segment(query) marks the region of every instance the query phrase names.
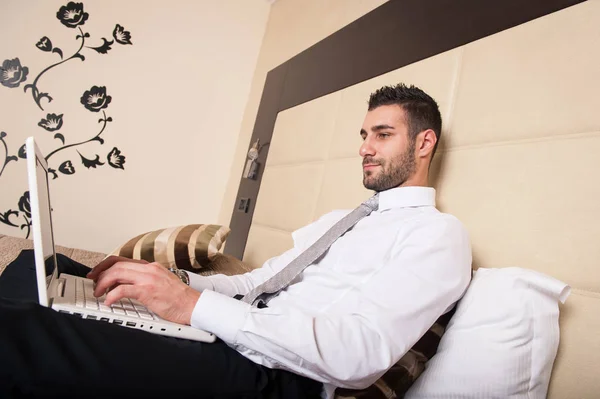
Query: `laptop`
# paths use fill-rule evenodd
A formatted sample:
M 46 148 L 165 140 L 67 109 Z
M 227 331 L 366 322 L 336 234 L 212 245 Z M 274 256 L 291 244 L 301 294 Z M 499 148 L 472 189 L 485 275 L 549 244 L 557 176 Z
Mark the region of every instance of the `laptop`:
M 37 286 L 40 305 L 49 307 L 59 312 L 71 314 L 86 319 L 90 319 L 167 336 L 205 342 L 214 342 L 216 337 L 211 333 L 188 326 L 170 322 L 161 318 L 135 300 L 125 298 L 110 306 L 105 306 L 103 297 L 97 298 L 93 297 L 93 280 L 58 272 L 53 232 L 49 190 L 48 167 L 45 159 L 35 142 L 34 137 L 29 137 L 26 142 L 28 177 L 29 186 Z

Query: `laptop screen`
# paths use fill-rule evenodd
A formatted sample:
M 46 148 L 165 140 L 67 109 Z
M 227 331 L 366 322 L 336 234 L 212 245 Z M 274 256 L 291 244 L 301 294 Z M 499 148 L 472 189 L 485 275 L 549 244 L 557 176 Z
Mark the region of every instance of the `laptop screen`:
M 29 137 L 26 142 L 27 165 L 32 222 L 33 239 L 36 271 L 36 279 L 39 303 L 43 306 L 49 306 L 54 296 L 49 289 L 52 283 L 58 276 L 54 242 L 48 181 L 47 164 L 33 137 Z
M 36 176 L 37 180 L 38 194 L 41 228 L 43 256 L 45 265 L 45 271 L 47 277 L 51 276 L 56 270 L 56 261 L 51 218 L 51 210 L 49 194 L 48 174 L 40 160 L 36 154 Z

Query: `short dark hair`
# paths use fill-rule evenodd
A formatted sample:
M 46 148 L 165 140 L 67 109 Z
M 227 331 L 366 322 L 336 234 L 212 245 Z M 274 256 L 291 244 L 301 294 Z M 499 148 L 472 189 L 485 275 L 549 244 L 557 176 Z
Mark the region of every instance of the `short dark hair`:
M 432 153 L 432 158 L 435 153 L 440 139 L 442 126 L 442 120 L 438 105 L 436 101 L 422 90 L 413 85 L 409 86 L 402 83 L 393 86 L 385 86 L 379 89 L 370 95 L 368 106 L 369 111 L 381 106 L 395 104 L 401 106 L 407 115 L 407 122 L 409 133 L 409 138 L 414 141 L 419 133 L 425 130 L 430 129 L 434 131 L 437 141 Z

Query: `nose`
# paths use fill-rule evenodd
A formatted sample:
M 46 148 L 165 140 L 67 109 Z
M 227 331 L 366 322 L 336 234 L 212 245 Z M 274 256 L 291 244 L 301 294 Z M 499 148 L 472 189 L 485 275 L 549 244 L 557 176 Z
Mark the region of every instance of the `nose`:
M 375 151 L 370 139 L 370 136 L 367 136 L 364 140 L 362 144 L 359 149 L 359 155 L 364 158 L 366 156 L 373 156 L 375 155 Z

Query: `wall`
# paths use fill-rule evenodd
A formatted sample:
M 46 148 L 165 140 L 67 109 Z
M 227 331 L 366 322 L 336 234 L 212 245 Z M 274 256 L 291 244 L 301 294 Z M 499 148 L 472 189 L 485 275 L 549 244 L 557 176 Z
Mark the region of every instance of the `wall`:
M 223 224 L 229 224 L 231 217 L 252 133 L 267 73 L 272 69 L 345 26 L 384 3 L 384 0 L 278 0 L 272 6 L 263 42 L 240 130 L 239 137 L 219 218 L 219 222 Z
M 77 29 L 64 26 L 56 17 L 57 11 L 68 2 L 5 0 L 0 18 L 0 61 L 17 58 L 29 69 L 27 80 L 14 88 L 0 86 L 0 131 L 5 132 L 9 156 L 17 156 L 18 161 L 9 161 L 0 178 L 0 215 L 10 210 L 19 211 L 18 201 L 27 189 L 25 163 L 16 153 L 26 137 L 34 135 L 45 154 L 64 145 L 54 135 L 61 132 L 68 144 L 88 140 L 100 131 L 102 112 L 90 112 L 80 102 L 81 95 L 93 86 L 105 86 L 112 100 L 104 110 L 111 119 L 101 136 L 105 141 L 103 145 L 96 141 L 55 153 L 48 162 L 54 170 L 69 159 L 76 173 L 69 175 L 57 171 L 58 178 L 50 183 L 57 244 L 107 252 L 128 238 L 151 229 L 190 223 L 213 223 L 217 221 L 230 172 L 241 123 L 270 9 L 269 2 L 259 0 L 183 1 L 160 2 L 155 0 L 132 2 L 109 0 L 83 1 L 88 18 L 81 28 L 90 34 L 85 46 L 101 46 L 103 37 L 112 41 L 114 25 L 119 24 L 131 33 L 131 45 L 114 42 L 106 55 L 84 47 L 81 52 L 86 60 L 73 59 L 50 70 L 39 79 L 38 88 L 54 97 L 51 103 L 41 100 L 42 111 L 35 103 L 30 91 L 22 92 L 45 67 L 60 60 L 59 54 L 41 51 L 35 45 L 44 35 L 68 57 L 76 52 L 80 42 Z M 37 123 L 49 113 L 63 114 L 63 127 L 55 132 L 44 131 Z M 109 166 L 107 155 L 115 146 L 126 158 L 122 168 Z M 0 223 L 0 233 L 24 237 L 27 231 Z M 105 164 L 94 168 L 85 168 L 77 151 L 88 159 L 98 158 Z M 21 211 L 9 219 L 14 224 L 26 224 Z M 4 148 L 0 144 L 0 169 L 6 162 Z

